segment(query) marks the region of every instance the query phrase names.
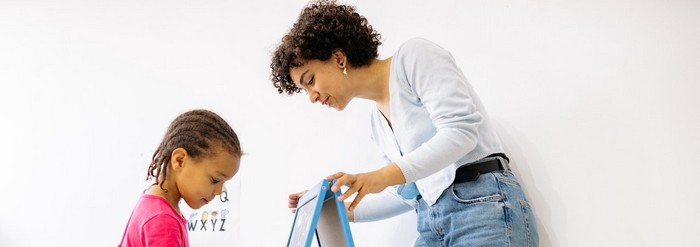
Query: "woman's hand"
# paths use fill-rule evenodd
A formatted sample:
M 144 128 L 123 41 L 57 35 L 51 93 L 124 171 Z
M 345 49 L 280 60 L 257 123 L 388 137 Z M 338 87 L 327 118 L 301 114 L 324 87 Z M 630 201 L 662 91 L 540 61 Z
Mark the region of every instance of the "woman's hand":
M 294 214 L 298 205 L 299 200 L 303 195 L 303 194 L 307 192 L 309 190 L 304 190 L 306 191 L 290 194 L 289 197 L 289 203 L 288 207 L 292 209 L 291 212 Z
M 289 203 L 288 207 L 292 209 L 292 213 L 295 213 L 296 208 L 298 205 L 299 199 L 309 190 L 304 190 L 306 191 L 290 194 L 289 197 Z M 354 213 L 353 211 L 348 209 L 349 205 L 350 207 L 350 202 L 346 202 L 344 203 L 347 215 L 350 222 L 354 222 Z
M 348 209 L 350 205 L 350 202 L 344 202 L 345 207 L 349 222 L 354 222 L 354 211 Z
M 348 211 L 353 211 L 366 194 L 371 193 L 377 193 L 382 191 L 388 186 L 405 183 L 405 179 L 400 169 L 394 162 L 378 170 L 367 173 L 352 174 L 348 174 L 341 172 L 336 173 L 327 177 L 329 181 L 337 179 L 336 183 L 332 184 L 331 191 L 335 192 L 339 190 L 341 186 L 346 186 L 348 187 L 347 191 L 338 197 L 338 200 L 344 200 L 356 193 L 357 195 L 351 204 L 347 207 Z

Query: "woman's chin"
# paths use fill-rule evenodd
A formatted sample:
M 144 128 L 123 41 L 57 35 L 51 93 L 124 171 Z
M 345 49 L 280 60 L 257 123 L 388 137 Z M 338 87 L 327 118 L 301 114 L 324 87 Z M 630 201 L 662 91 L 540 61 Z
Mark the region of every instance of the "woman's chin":
M 343 111 L 347 105 L 332 105 L 331 108 L 336 110 L 337 111 Z

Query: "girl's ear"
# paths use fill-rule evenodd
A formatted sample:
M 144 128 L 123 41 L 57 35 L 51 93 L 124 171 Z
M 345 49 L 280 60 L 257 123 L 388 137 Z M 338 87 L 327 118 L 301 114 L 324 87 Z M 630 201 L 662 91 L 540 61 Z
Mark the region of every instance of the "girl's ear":
M 332 56 L 339 68 L 345 68 L 347 65 L 347 58 L 344 52 L 340 49 L 335 49 L 333 52 Z
M 172 151 L 171 156 L 170 164 L 172 169 L 174 170 L 178 170 L 183 167 L 185 163 L 185 159 L 187 156 L 187 151 L 183 148 L 177 148 Z

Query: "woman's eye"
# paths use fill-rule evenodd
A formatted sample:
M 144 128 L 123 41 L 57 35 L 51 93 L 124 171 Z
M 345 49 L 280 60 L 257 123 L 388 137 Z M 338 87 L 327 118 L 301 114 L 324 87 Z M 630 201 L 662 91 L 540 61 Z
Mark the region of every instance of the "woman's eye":
M 212 178 L 211 180 L 212 184 L 215 184 L 219 182 L 220 181 Z
M 311 86 L 312 85 L 313 85 L 314 80 L 313 76 L 307 83 L 307 85 Z

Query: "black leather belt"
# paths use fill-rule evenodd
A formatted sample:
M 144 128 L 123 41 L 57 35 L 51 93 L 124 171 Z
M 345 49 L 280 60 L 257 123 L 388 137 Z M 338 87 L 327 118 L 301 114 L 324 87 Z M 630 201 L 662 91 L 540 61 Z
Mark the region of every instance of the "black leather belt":
M 508 159 L 506 155 L 501 153 L 496 153 L 498 154 L 493 154 L 472 163 L 466 164 L 460 167 L 456 171 L 455 178 L 453 182 L 454 184 L 459 183 L 473 181 L 477 180 L 481 174 L 497 171 L 504 170 L 509 170 L 508 163 Z

